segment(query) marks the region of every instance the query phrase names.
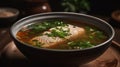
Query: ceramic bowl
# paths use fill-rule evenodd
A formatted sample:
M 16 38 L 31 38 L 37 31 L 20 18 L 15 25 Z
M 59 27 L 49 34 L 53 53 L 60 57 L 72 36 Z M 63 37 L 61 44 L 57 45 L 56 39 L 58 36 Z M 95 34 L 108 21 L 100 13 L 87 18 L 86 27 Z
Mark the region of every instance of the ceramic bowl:
M 78 13 L 64 12 L 52 12 L 48 13 L 44 13 L 32 15 L 24 18 L 18 21 L 14 24 L 12 26 L 10 30 L 11 38 L 12 36 L 13 40 L 15 43 L 18 49 L 30 60 L 34 61 L 36 63 L 43 64 L 45 63 L 46 65 L 51 64 L 56 65 L 57 63 L 57 66 L 61 65 L 65 66 L 63 65 L 77 65 L 84 64 L 91 61 L 95 59 L 104 53 L 106 50 L 110 45 L 115 33 L 111 25 L 110 26 L 107 22 L 100 19 L 96 17 L 88 15 Z M 34 21 L 38 21 L 47 20 L 49 19 L 70 19 L 80 21 L 82 21 L 87 24 L 92 24 L 104 31 L 106 34 L 107 32 L 108 39 L 104 42 L 93 47 L 84 49 L 82 50 L 63 50 L 51 49 L 41 48 L 37 48 L 33 46 L 23 43 L 16 38 L 16 33 L 25 25 L 27 25 L 33 23 Z
M 13 24 L 18 17 L 19 13 L 19 10 L 15 8 L 4 7 L 0 7 L 0 26 L 8 26 Z

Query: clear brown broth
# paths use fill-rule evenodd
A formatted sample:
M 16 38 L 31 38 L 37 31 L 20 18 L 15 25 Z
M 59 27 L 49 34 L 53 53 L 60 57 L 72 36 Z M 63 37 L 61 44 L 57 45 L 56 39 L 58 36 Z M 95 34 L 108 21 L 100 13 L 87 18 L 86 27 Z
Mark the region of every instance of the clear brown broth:
M 86 32 L 86 33 L 85 37 L 77 39 L 77 40 L 81 41 L 85 41 L 83 42 L 88 41 L 94 46 L 95 46 L 101 43 L 106 41 L 107 40 L 107 36 L 106 33 L 95 26 L 94 25 L 84 24 L 84 22 L 80 21 L 82 22 L 74 21 L 69 20 L 71 21 L 65 20 L 64 22 L 68 24 L 72 24 L 72 25 L 84 28 L 87 26 L 93 29 L 97 29 L 97 31 L 99 31 L 103 33 L 102 36 L 104 37 L 100 39 L 101 38 L 95 37 L 97 36 L 101 36 L 99 35 L 95 35 L 93 39 L 90 39 L 90 34 L 94 33 L 92 32 Z M 30 44 L 29 41 L 33 38 L 39 35 L 37 34 L 39 33 L 33 34 L 29 34 L 31 31 L 32 33 L 32 31 L 28 29 L 24 31 L 21 31 L 25 29 L 30 25 L 25 25 L 27 26 L 23 26 L 21 29 L 21 30 L 18 31 L 16 35 L 17 38 L 21 41 L 25 43 Z M 59 48 L 53 48 L 56 49 L 79 49 L 77 47 L 73 48 L 69 48 L 69 46 L 63 46 Z M 88 48 L 89 48 L 89 47 L 85 47 L 81 49 Z M 86 29 L 86 31 L 87 31 L 87 30 Z M 41 31 L 41 33 L 42 33 L 42 32 Z M 65 43 L 65 45 L 66 45 L 66 44 Z

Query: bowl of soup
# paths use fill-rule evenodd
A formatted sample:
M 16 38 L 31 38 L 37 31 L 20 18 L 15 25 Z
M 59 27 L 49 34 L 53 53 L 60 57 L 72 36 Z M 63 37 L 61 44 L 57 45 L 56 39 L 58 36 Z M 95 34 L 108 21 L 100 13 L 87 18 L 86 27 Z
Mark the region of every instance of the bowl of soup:
M 59 65 L 57 64 L 64 65 L 77 65 L 86 63 L 91 61 L 103 54 L 110 45 L 115 33 L 113 29 L 110 24 L 107 23 L 107 22 L 100 19 L 96 17 L 84 14 L 68 12 L 50 12 L 48 13 L 44 13 L 32 15 L 24 18 L 14 23 L 10 29 L 10 33 L 13 40 L 18 49 L 30 60 L 34 61 L 35 63 L 44 64 L 45 62 L 46 66 L 48 64 Z

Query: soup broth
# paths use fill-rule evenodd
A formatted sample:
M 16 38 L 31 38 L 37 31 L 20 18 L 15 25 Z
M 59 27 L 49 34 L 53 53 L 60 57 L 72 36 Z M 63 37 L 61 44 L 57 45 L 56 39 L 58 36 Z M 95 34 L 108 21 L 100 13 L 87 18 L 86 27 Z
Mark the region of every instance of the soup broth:
M 42 22 L 36 21 L 35 23 L 28 25 L 27 25 L 23 27 L 18 31 L 16 35 L 17 39 L 21 40 L 20 41 L 28 44 L 31 45 L 42 48 L 59 49 L 83 49 L 95 46 L 107 40 L 107 37 L 104 32 L 93 25 L 83 24 L 85 23 L 75 21 L 61 20 L 47 20 L 45 21 L 40 21 Z

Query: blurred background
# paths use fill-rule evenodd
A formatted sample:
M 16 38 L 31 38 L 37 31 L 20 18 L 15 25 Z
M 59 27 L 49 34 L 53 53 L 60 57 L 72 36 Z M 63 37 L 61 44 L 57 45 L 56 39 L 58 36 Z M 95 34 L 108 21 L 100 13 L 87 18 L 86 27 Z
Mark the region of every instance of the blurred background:
M 24 16 L 24 14 L 27 15 L 37 13 L 45 12 L 56 11 L 67 11 L 66 7 L 67 9 L 67 7 L 72 9 L 74 10 L 69 10 L 68 8 L 68 11 L 72 11 L 75 12 L 74 8 L 75 10 L 74 6 L 79 8 L 79 7 L 83 9 L 88 11 L 88 13 L 96 14 L 109 15 L 115 10 L 116 10 L 120 9 L 120 2 L 119 0 L 1 0 L 0 3 L 0 7 L 11 7 L 19 9 Z M 69 2 L 71 1 L 76 1 L 77 3 Z M 81 5 L 79 2 L 81 1 L 82 3 Z M 64 2 L 64 7 L 63 5 Z M 77 11 L 78 13 L 78 8 Z M 65 4 L 66 2 L 66 6 Z M 77 4 L 79 5 L 76 5 Z

